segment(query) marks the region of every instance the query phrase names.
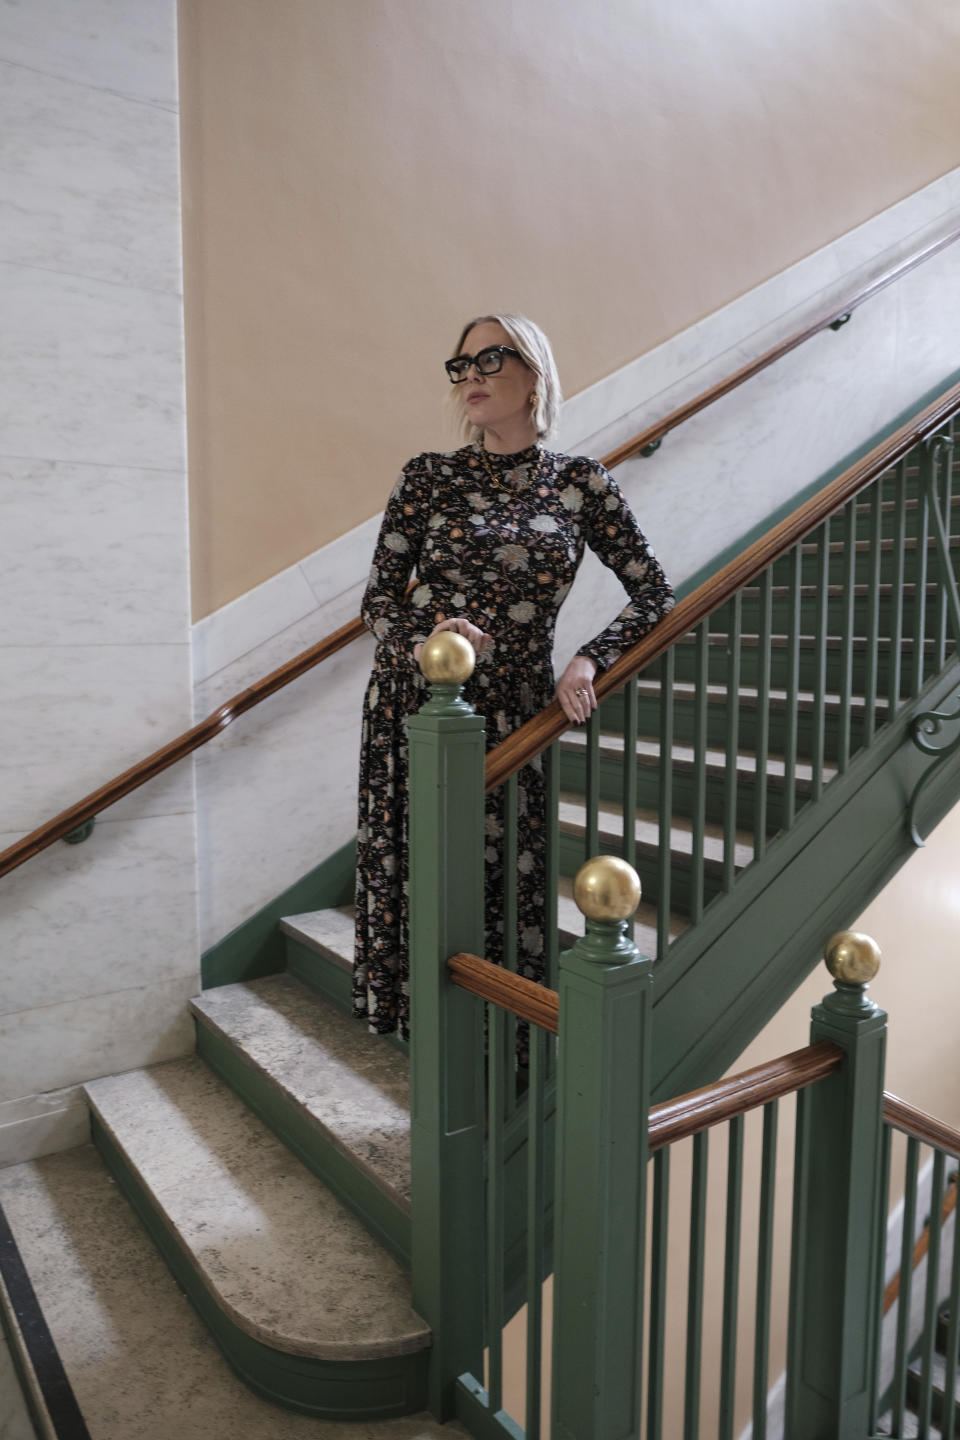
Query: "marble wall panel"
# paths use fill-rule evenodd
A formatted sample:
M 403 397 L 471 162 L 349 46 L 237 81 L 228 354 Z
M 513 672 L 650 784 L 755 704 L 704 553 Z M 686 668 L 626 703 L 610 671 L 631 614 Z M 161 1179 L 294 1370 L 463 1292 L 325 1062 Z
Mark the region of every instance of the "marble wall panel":
M 0 1016 L 183 977 L 199 985 L 196 944 L 197 918 L 194 816 L 189 813 L 136 820 L 99 819 L 93 835 L 79 846 L 58 842 L 0 881 Z M 0 847 L 17 838 L 9 834 Z
M 365 639 L 332 658 L 232 724 L 222 736 L 197 753 L 198 832 L 201 946 L 204 950 L 347 842 L 355 832 L 361 701 L 372 662 L 372 641 Z M 199 688 L 198 707 L 206 711 L 282 660 L 271 645 L 252 652 Z M 290 628 L 283 636 L 284 649 L 297 653 L 323 634 L 312 620 Z M 335 613 L 328 628 L 337 628 Z M 348 606 L 355 611 L 355 595 Z
M 90 1135 L 90 1115 L 82 1090 L 77 1086 L 48 1093 L 0 1103 L 0 1167 L 19 1163 L 43 1154 L 52 1153 L 86 1143 Z M 1 1424 L 0 1437 L 6 1440 Z
M 186 976 L 144 987 L 125 989 L 0 1017 L 0 1101 L 21 1096 L 26 1092 L 25 1079 L 29 1078 L 30 1089 L 39 1093 L 189 1054 L 194 1046 L 194 1030 L 188 1007 L 189 998 L 197 992 L 194 978 Z
M 184 645 L 187 641 L 188 554 L 185 539 L 186 486 L 183 472 L 0 458 L 0 533 L 3 537 L 3 565 L 0 569 L 0 646 Z
M 127 285 L 177 293 L 181 290 L 179 217 L 178 121 L 176 113 L 0 60 L 0 259 Z
M 176 10 L 172 4 L 143 0 L 0 0 L 0 58 L 45 74 L 58 76 L 93 88 L 112 91 L 172 110 L 177 107 Z
M 0 693 L 16 699 L 0 708 L 0 789 L 4 796 L 4 827 L 24 834 L 173 738 L 192 722 L 187 703 L 189 678 L 187 646 L 181 645 L 78 646 L 6 646 L 0 650 Z M 177 811 L 192 804 L 188 762 L 154 789 L 151 802 Z M 141 814 L 147 802 L 137 802 Z
M 26 266 L 0 263 L 0 288 L 4 293 L 4 322 L 0 330 L 0 432 L 4 455 L 169 471 L 185 467 L 182 306 L 179 296 Z

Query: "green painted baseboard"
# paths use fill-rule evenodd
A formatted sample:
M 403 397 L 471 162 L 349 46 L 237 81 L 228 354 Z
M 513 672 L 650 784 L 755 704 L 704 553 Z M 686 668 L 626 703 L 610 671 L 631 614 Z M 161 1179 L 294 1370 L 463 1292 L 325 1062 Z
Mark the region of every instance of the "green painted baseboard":
M 356 857 L 354 841 L 350 841 L 205 952 L 201 958 L 202 988 L 207 989 L 281 972 L 286 966 L 285 936 L 279 930 L 278 922 L 283 916 L 350 903 L 353 899 Z
M 425 1407 L 428 1350 L 374 1360 L 335 1362 L 278 1351 L 253 1338 L 223 1312 L 160 1214 L 150 1194 L 104 1126 L 92 1116 L 93 1139 L 105 1163 L 232 1367 L 253 1390 L 276 1403 L 321 1419 L 358 1421 L 379 1420 L 415 1413 Z

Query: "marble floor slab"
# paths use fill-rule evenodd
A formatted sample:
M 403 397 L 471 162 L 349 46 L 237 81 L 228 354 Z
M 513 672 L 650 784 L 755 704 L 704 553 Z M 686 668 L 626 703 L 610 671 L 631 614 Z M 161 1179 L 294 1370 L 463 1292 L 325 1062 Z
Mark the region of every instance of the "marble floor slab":
M 430 1344 L 430 1330 L 411 1307 L 409 1276 L 338 1201 L 198 1058 L 192 1058 L 95 1081 L 85 1087 L 92 1109 L 149 1192 L 180 1249 L 225 1314 L 254 1338 L 283 1352 L 342 1362 L 416 1352 Z
M 456 1425 L 440 1426 L 426 1415 L 369 1424 L 331 1423 L 284 1411 L 257 1397 L 233 1374 L 91 1146 L 0 1172 L 0 1197 L 93 1440 L 434 1440 L 442 1435 L 457 1440 L 465 1433 Z M 8 1440 L 34 1440 L 30 1433 L 13 1432 Z
M 284 974 L 206 991 L 190 1003 L 195 1013 L 240 1052 L 246 1063 L 253 1065 L 392 1199 L 410 1209 L 410 1145 L 409 1068 L 406 1055 L 354 1022 L 291 975 Z

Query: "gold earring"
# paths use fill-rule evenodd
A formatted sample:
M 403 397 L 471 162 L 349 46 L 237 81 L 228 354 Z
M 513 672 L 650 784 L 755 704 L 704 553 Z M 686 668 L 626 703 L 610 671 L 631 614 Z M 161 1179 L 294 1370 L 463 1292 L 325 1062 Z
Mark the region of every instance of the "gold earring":
M 535 407 L 538 403 L 539 398 L 536 392 L 535 392 L 530 395 L 529 400 L 529 404 Z

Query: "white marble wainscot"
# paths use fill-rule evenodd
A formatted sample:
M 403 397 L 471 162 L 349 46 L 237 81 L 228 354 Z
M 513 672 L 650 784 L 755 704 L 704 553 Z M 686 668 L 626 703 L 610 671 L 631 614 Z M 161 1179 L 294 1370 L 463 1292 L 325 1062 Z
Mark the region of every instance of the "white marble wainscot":
M 8 61 L 39 72 L 171 110 L 177 108 L 176 7 L 162 0 L 142 0 L 118 4 L 116 0 L 31 0 L 27 5 L 15 0 L 2 0 L 0 7 L 0 55 Z
M 192 720 L 175 1 L 0 0 L 0 554 L 0 780 L 2 849 L 187 728 Z M 190 1051 L 193 1041 L 185 1001 L 200 987 L 196 907 L 196 820 L 192 762 L 184 762 L 101 815 L 91 839 L 77 847 L 58 843 L 0 881 L 0 1160 L 20 1159 L 83 1139 L 85 1122 L 71 1088 L 86 1079 Z
M 365 637 L 318 666 L 233 723 L 196 755 L 201 949 L 209 947 L 351 839 L 356 829 L 356 797 L 362 696 L 372 663 L 373 639 Z M 362 587 L 356 586 L 200 683 L 195 694 L 197 719 L 358 614 Z
M 179 211 L 178 118 L 175 110 L 129 99 L 80 81 L 40 72 L 0 57 L 0 169 L 4 178 L 0 201 L 0 260 L 176 294 L 180 288 L 180 244 L 176 221 Z M 0 32 L 9 10 L 0 10 Z M 57 145 L 50 145 L 51 131 L 59 136 Z
M 82 1076 L 92 1079 L 187 1055 L 193 1047 L 193 1026 L 187 1003 L 197 990 L 194 974 L 137 988 L 121 989 L 39 1009 L 0 1016 L 0 1098 L 21 1093 L 26 1075 L 41 1089 L 63 1087 L 75 1082 Z
M 621 466 L 617 477 L 673 582 L 681 584 L 869 439 L 957 369 L 960 314 L 960 241 L 864 305 L 839 333 L 825 332 L 667 437 L 656 456 Z M 370 661 L 368 643 L 348 650 L 285 692 L 273 722 L 248 716 L 204 755 L 199 765 L 198 821 L 201 852 L 202 945 L 208 947 L 326 857 L 354 833 L 353 798 L 359 738 L 359 704 Z M 920 244 L 933 242 L 960 222 L 960 168 L 785 271 L 565 403 L 556 449 L 601 456 L 838 304 Z M 380 518 L 374 518 L 195 625 L 193 633 L 197 717 L 356 613 Z M 557 626 L 557 666 L 622 607 L 625 595 L 615 579 L 589 554 Z
M 88 1142 L 90 1134 L 89 1110 L 82 1090 L 78 1085 L 23 1098 L 0 1102 L 0 1167 L 17 1164 L 44 1154 L 72 1148 Z M 0 1438 L 5 1433 L 0 1425 Z

